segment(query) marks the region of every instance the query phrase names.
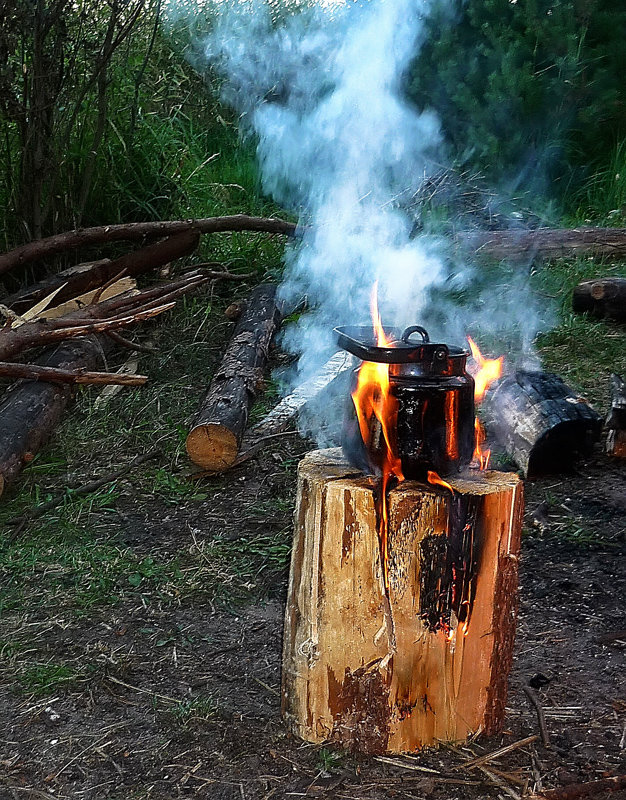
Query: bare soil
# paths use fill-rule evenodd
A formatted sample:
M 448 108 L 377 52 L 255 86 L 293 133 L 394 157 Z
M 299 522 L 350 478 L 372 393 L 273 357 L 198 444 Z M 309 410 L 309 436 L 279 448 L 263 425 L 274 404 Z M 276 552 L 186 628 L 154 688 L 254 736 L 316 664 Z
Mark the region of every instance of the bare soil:
M 243 586 L 221 601 L 204 597 L 122 598 L 119 603 L 80 616 L 60 608 L 3 613 L 3 640 L 20 642 L 31 663 L 77 663 L 76 679 L 58 683 L 43 695 L 23 689 L 4 651 L 0 681 L 0 798 L 168 799 L 185 797 L 242 800 L 295 797 L 362 798 L 439 798 L 449 800 L 529 796 L 533 790 L 586 782 L 626 772 L 626 618 L 624 613 L 626 593 L 626 464 L 614 463 L 600 453 L 570 475 L 546 477 L 528 484 L 519 624 L 505 730 L 497 737 L 426 750 L 413 757 L 383 761 L 305 744 L 290 736 L 280 718 L 279 701 L 282 618 L 287 576 L 285 567 L 261 570 L 253 588 Z M 296 459 L 308 446 L 294 436 L 231 472 L 207 500 L 137 507 L 130 492 L 119 498 L 115 523 L 129 548 L 157 559 L 183 551 L 203 552 L 202 544 L 216 538 L 242 547 L 265 526 L 290 528 L 290 504 L 277 505 L 272 514 L 249 510 L 271 506 L 278 496 L 293 500 Z M 488 771 L 464 766 L 468 760 L 534 734 L 538 739 L 484 765 Z M 522 688 L 531 684 L 544 710 L 550 747 L 540 739 L 537 714 Z M 600 798 L 626 797 L 624 791 L 587 795 Z

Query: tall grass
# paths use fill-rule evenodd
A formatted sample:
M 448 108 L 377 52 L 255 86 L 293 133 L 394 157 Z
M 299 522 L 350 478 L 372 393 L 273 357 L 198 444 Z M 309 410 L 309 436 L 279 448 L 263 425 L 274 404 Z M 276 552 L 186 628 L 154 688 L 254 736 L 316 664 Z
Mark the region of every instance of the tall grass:
M 591 170 L 591 175 L 580 189 L 574 192 L 570 201 L 574 211 L 574 215 L 577 220 L 622 227 L 626 224 L 626 139 L 617 142 L 604 161 L 595 163 Z

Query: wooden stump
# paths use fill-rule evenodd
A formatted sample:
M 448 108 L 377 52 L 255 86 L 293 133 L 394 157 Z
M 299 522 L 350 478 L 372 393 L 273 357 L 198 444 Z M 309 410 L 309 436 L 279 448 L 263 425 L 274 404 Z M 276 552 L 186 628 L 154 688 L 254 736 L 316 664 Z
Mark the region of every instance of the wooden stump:
M 449 480 L 455 491 L 407 481 L 389 493 L 389 533 L 388 594 L 384 587 L 375 495 L 379 483 L 348 466 L 338 449 L 311 452 L 300 464 L 293 553 L 285 623 L 282 693 L 283 713 L 293 731 L 305 740 L 318 743 L 328 740 L 361 753 L 408 752 L 440 740 L 459 741 L 480 730 L 492 735 L 502 727 L 516 621 L 518 559 L 524 486 L 516 474 L 492 472 L 468 474 Z

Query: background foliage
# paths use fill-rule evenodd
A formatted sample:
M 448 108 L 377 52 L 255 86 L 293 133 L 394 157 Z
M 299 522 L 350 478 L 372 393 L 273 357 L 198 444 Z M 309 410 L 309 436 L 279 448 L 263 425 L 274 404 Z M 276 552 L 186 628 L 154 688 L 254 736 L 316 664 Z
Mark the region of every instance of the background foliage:
M 261 213 L 271 207 L 258 191 L 253 142 L 239 142 L 236 121 L 219 103 L 215 77 L 194 71 L 184 58 L 185 34 L 161 27 L 162 0 L 4 0 L 0 42 L 0 247 L 8 248 L 23 241 L 81 225 L 141 219 L 195 216 L 242 211 Z M 624 135 L 626 130 L 626 8 L 620 0 L 442 0 L 429 18 L 424 46 L 407 79 L 407 94 L 420 107 L 434 107 L 441 118 L 451 162 L 458 171 L 480 171 L 487 179 L 514 192 L 519 186 L 534 196 L 558 197 L 570 218 L 623 222 L 626 187 Z M 284 13 L 296 13 L 300 2 L 283 0 Z M 211 21 L 198 18 L 196 34 Z
M 619 0 L 454 0 L 439 4 L 427 24 L 427 36 L 419 58 L 415 61 L 408 83 L 409 96 L 420 106 L 434 106 L 441 118 L 450 149 L 459 164 L 484 171 L 490 178 L 514 187 L 521 185 L 530 192 L 551 191 L 572 208 L 581 202 L 580 192 L 594 170 L 605 169 L 626 131 L 626 51 L 623 46 L 626 34 L 626 6 Z

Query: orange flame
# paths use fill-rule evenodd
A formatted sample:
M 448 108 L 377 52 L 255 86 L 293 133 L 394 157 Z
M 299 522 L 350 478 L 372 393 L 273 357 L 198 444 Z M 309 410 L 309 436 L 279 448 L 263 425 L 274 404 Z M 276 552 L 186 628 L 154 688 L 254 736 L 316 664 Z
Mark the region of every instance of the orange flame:
M 430 484 L 434 485 L 438 485 L 449 490 L 454 495 L 454 490 L 452 486 L 441 478 L 436 472 L 432 471 L 428 471 L 427 475 L 427 479 Z
M 504 357 L 493 359 L 485 358 L 472 338 L 467 337 L 476 367 L 473 373 L 475 384 L 475 404 L 480 404 L 491 384 L 502 376 L 504 367 Z M 488 469 L 491 453 L 490 449 L 485 446 L 486 437 L 485 428 L 476 416 L 475 421 L 475 447 L 472 465 L 481 470 Z
M 488 359 L 483 356 L 478 347 L 471 337 L 467 337 L 469 343 L 473 358 L 478 368 L 472 373 L 475 381 L 475 401 L 480 404 L 487 390 L 493 382 L 502 376 L 503 372 L 504 360 L 503 356 L 496 359 Z
M 473 462 L 472 466 L 476 465 L 478 469 L 483 470 L 488 469 L 491 455 L 491 450 L 485 446 L 486 435 L 484 427 L 477 416 L 475 419 L 475 447 L 473 455 Z
M 404 480 L 400 458 L 396 455 L 395 432 L 398 407 L 397 401 L 390 391 L 389 368 L 388 364 L 364 361 L 359 369 L 356 388 L 352 394 L 362 440 L 368 449 L 373 436 L 372 419 L 378 420 L 384 441 L 383 456 L 381 467 L 382 475 L 381 498 L 381 547 L 385 590 L 388 590 L 388 514 L 387 491 L 390 479 L 394 476 L 400 481 Z M 378 308 L 377 290 L 378 286 L 377 281 L 373 287 L 370 304 L 371 313 L 378 346 L 388 346 L 392 343 L 383 328 Z

